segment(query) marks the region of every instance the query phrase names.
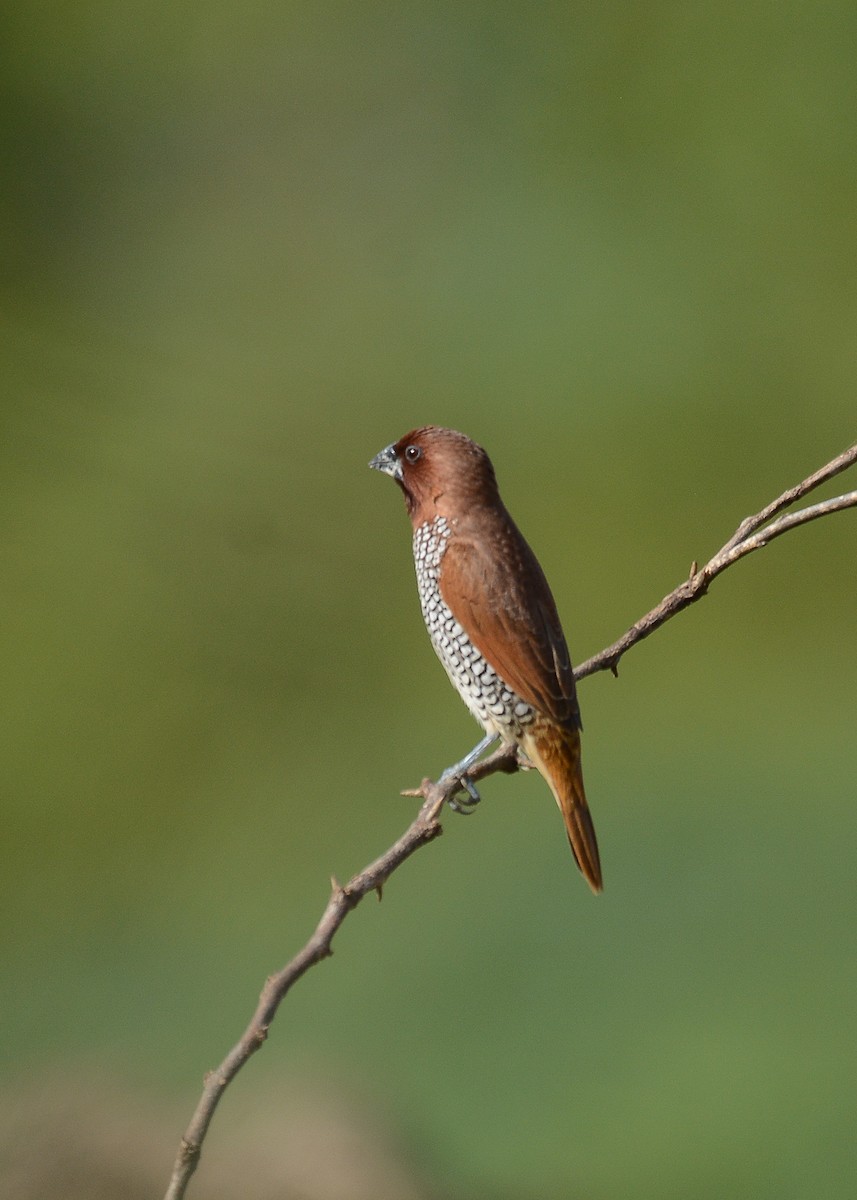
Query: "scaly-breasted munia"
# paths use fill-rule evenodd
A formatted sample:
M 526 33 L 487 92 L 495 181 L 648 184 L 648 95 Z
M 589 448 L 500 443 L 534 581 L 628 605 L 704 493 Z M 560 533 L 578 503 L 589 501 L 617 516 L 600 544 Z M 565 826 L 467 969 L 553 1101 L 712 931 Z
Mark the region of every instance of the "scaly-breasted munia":
M 390 475 L 402 488 L 413 527 L 413 549 L 422 613 L 434 647 L 454 687 L 486 732 L 486 738 L 454 769 L 466 779 L 466 769 L 495 740 L 520 747 L 549 784 L 562 813 L 576 862 L 595 893 L 602 888 L 597 842 L 584 791 L 580 749 L 581 722 L 571 662 L 552 594 L 540 565 L 500 498 L 493 468 L 486 452 L 464 434 L 432 425 L 416 429 L 379 453 L 369 465 Z

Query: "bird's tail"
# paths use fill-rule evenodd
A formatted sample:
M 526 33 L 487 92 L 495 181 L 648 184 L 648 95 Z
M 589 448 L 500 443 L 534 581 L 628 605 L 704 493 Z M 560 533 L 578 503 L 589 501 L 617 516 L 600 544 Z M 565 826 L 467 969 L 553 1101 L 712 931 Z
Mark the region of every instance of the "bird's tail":
M 539 722 L 524 733 L 521 740 L 524 751 L 548 783 L 554 795 L 564 820 L 570 844 L 578 866 L 595 894 L 602 890 L 602 879 L 597 841 L 585 794 L 581 764 L 580 731 Z

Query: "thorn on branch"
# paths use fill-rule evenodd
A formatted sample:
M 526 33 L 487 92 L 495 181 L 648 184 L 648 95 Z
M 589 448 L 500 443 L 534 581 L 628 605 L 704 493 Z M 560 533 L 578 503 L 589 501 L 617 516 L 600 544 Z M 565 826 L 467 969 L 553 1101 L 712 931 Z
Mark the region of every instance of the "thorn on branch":
M 418 788 L 403 789 L 400 793 L 403 797 L 411 797 L 424 799 L 428 799 L 429 789 L 434 786 L 433 781 L 425 776 Z

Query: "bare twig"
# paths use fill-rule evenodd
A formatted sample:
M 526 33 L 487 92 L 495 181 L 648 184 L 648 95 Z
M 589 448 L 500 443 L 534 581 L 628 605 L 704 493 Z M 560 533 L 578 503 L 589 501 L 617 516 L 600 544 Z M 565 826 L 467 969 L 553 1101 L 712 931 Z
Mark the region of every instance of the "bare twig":
M 294 983 L 313 965 L 332 954 L 332 939 L 349 912 L 371 891 L 380 895 L 387 878 L 416 850 L 434 840 L 442 831 L 440 812 L 461 788 L 459 778 L 445 775 L 438 783 L 425 778 L 420 787 L 406 793 L 424 799 L 418 813 L 403 835 L 384 853 L 342 886 L 333 878 L 331 897 L 313 934 L 301 951 L 281 970 L 267 979 L 255 1012 L 245 1032 L 220 1065 L 206 1076 L 201 1099 L 182 1139 L 165 1200 L 182 1200 L 199 1160 L 204 1139 L 221 1096 L 235 1075 L 265 1040 L 280 1004 Z M 580 665 L 575 672 L 577 680 L 607 668 L 616 674 L 620 658 L 633 646 L 704 595 L 712 581 L 729 566 L 792 528 L 857 505 L 857 490 L 780 517 L 784 510 L 857 461 L 857 443 L 757 513 L 741 522 L 736 532 L 700 570 L 694 562 L 689 577 L 610 646 Z M 467 775 L 475 782 L 498 771 L 513 772 L 520 766 L 515 750 L 501 748 L 471 768 Z
M 712 581 L 736 560 L 766 545 L 788 530 L 832 513 L 857 505 L 857 490 L 780 517 L 776 521 L 771 519 L 821 485 L 857 462 L 857 443 L 799 484 L 785 492 L 758 513 L 744 519 L 732 536 L 700 570 L 694 562 L 689 578 L 670 593 L 654 608 L 639 620 L 613 644 L 579 665 L 574 671 L 577 680 L 607 668 L 617 675 L 620 658 L 632 647 L 658 629 L 669 619 L 704 596 Z
M 314 933 L 300 952 L 278 972 L 267 979 L 254 1014 L 244 1033 L 220 1065 L 206 1075 L 202 1095 L 189 1125 L 182 1138 L 165 1200 L 182 1200 L 199 1160 L 204 1139 L 218 1103 L 225 1089 L 244 1064 L 263 1044 L 280 1004 L 292 986 L 311 966 L 332 954 L 331 941 L 348 913 L 369 893 L 375 891 L 380 899 L 385 881 L 410 855 L 442 833 L 439 815 L 443 807 L 460 789 L 459 778 L 452 776 L 437 782 L 425 778 L 419 787 L 403 794 L 423 797 L 423 803 L 408 829 L 388 850 L 343 885 L 333 878 L 330 898 Z M 501 748 L 469 769 L 468 776 L 475 781 L 499 771 L 514 772 L 519 768 L 515 749 Z

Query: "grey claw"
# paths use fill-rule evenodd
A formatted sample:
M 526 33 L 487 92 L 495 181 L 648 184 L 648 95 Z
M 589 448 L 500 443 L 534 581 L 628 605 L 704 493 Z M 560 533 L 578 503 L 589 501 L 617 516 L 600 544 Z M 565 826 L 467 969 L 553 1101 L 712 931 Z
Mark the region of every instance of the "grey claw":
M 467 792 L 470 801 L 456 800 L 454 796 L 449 799 L 448 804 L 452 810 L 463 815 L 471 815 L 480 802 L 481 798 L 474 784 L 467 775 L 463 775 L 459 781 L 462 789 Z

